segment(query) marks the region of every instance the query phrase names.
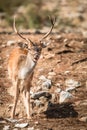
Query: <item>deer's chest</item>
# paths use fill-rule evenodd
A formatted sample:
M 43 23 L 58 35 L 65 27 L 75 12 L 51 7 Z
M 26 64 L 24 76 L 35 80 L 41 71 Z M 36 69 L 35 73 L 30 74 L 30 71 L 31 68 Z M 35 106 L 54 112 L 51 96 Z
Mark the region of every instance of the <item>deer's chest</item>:
M 29 76 L 33 70 L 35 66 L 35 62 L 34 64 L 33 60 L 30 64 L 23 66 L 19 69 L 19 75 L 18 75 L 20 79 L 24 79 L 27 78 L 28 74 Z

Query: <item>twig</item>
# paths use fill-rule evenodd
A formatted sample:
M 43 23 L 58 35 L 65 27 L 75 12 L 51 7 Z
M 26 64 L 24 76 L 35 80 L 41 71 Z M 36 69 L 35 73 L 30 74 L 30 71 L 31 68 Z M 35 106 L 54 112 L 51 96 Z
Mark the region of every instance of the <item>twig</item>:
M 87 61 L 87 57 L 76 61 L 72 63 L 72 66 L 79 63 Z

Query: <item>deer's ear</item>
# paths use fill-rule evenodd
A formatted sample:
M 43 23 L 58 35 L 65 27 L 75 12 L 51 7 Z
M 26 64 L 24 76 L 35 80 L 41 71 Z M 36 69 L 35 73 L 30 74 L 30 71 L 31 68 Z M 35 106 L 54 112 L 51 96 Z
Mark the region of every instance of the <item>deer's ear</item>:
M 41 42 L 41 47 L 44 48 L 45 48 L 50 44 L 48 43 L 44 41 L 45 42 Z
M 19 47 L 23 48 L 23 44 L 25 44 L 23 42 L 19 42 L 17 43 Z
M 47 47 L 47 43 L 45 42 L 41 42 L 41 47 L 43 48 Z

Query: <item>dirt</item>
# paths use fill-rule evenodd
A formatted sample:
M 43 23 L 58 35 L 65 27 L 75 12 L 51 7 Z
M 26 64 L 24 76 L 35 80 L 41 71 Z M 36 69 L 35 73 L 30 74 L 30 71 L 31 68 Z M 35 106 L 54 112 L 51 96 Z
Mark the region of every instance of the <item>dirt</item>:
M 35 129 L 42 130 L 70 130 L 87 130 L 87 122 L 85 121 L 80 121 L 81 116 L 82 117 L 87 117 L 87 38 L 85 38 L 80 34 L 76 33 L 56 33 L 51 35 L 49 39 L 47 41 L 51 40 L 50 41 L 50 45 L 43 49 L 42 54 L 42 58 L 40 58 L 37 65 L 35 69 L 35 72 L 33 80 L 33 86 L 35 86 L 37 82 L 40 75 L 43 75 L 47 77 L 49 72 L 55 72 L 56 74 L 52 79 L 52 86 L 53 84 L 52 90 L 54 94 L 54 92 L 53 88 L 55 88 L 55 84 L 60 83 L 62 89 L 65 89 L 65 83 L 64 85 L 65 80 L 70 78 L 80 82 L 82 87 L 78 88 L 75 92 L 73 92 L 75 98 L 72 102 L 62 103 L 64 104 L 59 104 L 57 100 L 55 100 L 55 104 L 51 104 L 51 109 L 47 108 L 47 110 L 43 113 L 37 114 L 33 116 L 31 120 L 27 120 L 25 114 L 23 118 L 23 120 L 29 122 L 29 127 L 34 127 Z M 11 110 L 12 108 L 13 96 L 12 96 L 8 93 L 10 86 L 11 88 L 11 83 L 9 79 L 8 78 L 7 67 L 8 57 L 11 51 L 15 46 L 16 45 L 13 45 L 7 46 L 7 42 L 10 40 L 17 40 L 15 41 L 22 40 L 16 35 L 6 33 L 8 34 L 0 34 L 0 120 L 10 117 Z M 39 38 L 42 37 L 42 34 L 30 34 L 24 36 L 28 37 L 32 37 L 30 38 L 34 40 L 32 41 L 38 41 Z M 14 124 L 12 123 L 7 122 L 4 124 L 0 123 L 0 130 L 2 130 L 4 125 L 10 125 L 10 129 L 14 129 Z M 15 116 L 17 117 L 15 118 L 20 118 L 20 114 Z M 23 111 L 21 105 L 21 108 L 17 108 L 22 111 Z M 25 128 L 25 130 L 29 129 Z

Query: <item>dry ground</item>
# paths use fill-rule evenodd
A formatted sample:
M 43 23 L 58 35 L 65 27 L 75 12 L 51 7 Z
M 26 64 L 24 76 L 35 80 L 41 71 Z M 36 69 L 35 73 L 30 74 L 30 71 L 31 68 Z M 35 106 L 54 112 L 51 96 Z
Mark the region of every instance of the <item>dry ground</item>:
M 35 129 L 42 130 L 71 130 L 87 130 L 87 122 L 81 121 L 79 119 L 86 116 L 87 118 L 87 39 L 83 38 L 81 34 L 70 34 L 72 33 L 64 34 L 65 33 L 57 34 L 58 33 L 51 35 L 50 40 L 51 42 L 49 46 L 42 51 L 42 58 L 39 60 L 37 65 L 35 69 L 35 74 L 33 80 L 33 85 L 35 86 L 39 76 L 42 75 L 48 76 L 48 73 L 53 71 L 57 74 L 52 78 L 53 86 L 55 89 L 55 84 L 60 83 L 63 90 L 65 86 L 63 82 L 67 79 L 71 78 L 81 82 L 81 87 L 77 89 L 74 93 L 75 98 L 73 102 L 71 103 L 67 103 L 59 105 L 57 101 L 52 106 L 50 110 L 49 109 L 44 113 L 39 114 L 41 115 L 35 115 L 29 123 L 29 127 L 34 127 Z M 8 78 L 7 71 L 7 64 L 8 56 L 10 52 L 15 45 L 7 46 L 7 41 L 12 40 L 17 40 L 15 41 L 21 40 L 18 36 L 14 35 L 4 34 L 0 34 L 0 120 L 3 118 L 10 117 L 11 106 L 13 99 L 13 97 L 9 95 L 8 90 L 10 88 L 11 84 Z M 37 40 L 43 35 L 39 34 L 32 34 L 28 35 L 33 39 L 33 41 Z M 7 125 L 10 124 L 11 130 L 14 126 L 14 124 L 8 122 L 4 125 Z M 3 128 L 4 124 L 0 124 L 0 130 L 4 129 Z M 21 116 L 19 114 L 17 118 Z M 27 130 L 27 128 L 24 129 Z M 26 37 L 28 36 L 27 34 Z

